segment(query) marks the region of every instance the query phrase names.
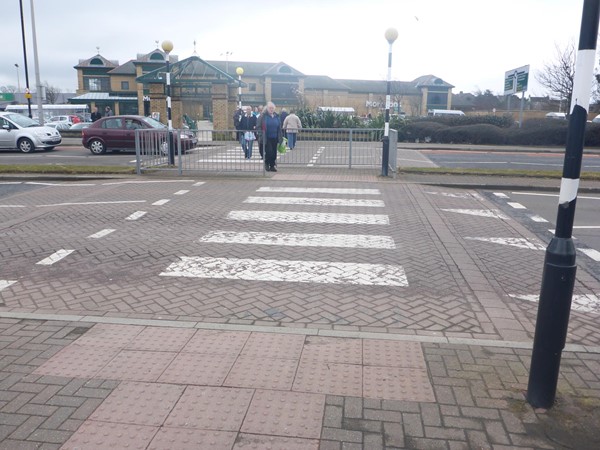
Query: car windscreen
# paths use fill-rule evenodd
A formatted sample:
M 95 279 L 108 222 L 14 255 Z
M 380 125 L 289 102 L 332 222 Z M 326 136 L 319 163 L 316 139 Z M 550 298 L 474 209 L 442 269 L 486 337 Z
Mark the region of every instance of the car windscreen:
M 153 128 L 159 129 L 166 128 L 166 126 L 160 122 L 150 117 L 146 117 L 144 120 L 145 122 Z
M 11 121 L 20 127 L 24 128 L 29 127 L 36 127 L 41 125 L 39 123 L 26 116 L 19 114 L 8 114 L 4 116 L 4 117 Z

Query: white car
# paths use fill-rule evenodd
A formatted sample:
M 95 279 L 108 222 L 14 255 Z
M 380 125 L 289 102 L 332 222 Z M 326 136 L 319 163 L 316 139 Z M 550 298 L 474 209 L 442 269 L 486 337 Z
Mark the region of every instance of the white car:
M 4 112 L 0 112 L 0 149 L 17 149 L 25 153 L 30 153 L 37 149 L 52 150 L 63 141 L 60 134 L 56 129 L 42 125 L 26 116 L 16 113 Z

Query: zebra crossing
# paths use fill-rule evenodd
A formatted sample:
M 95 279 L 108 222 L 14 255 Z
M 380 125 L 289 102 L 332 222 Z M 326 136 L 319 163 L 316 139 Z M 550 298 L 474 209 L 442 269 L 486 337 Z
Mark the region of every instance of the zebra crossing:
M 275 209 L 263 210 L 232 210 L 225 217 L 233 223 L 248 222 L 335 224 L 340 225 L 340 232 L 328 234 L 213 230 L 198 239 L 198 243 L 215 243 L 227 245 L 260 245 L 290 247 L 327 247 L 343 249 L 373 249 L 373 258 L 379 259 L 381 250 L 394 250 L 396 245 L 392 237 L 384 233 L 372 234 L 352 234 L 352 226 L 374 225 L 376 229 L 389 229 L 390 224 L 389 215 L 383 214 L 335 213 L 323 212 L 323 208 L 334 206 L 354 208 L 358 207 L 385 208 L 385 202 L 380 199 L 351 198 L 347 196 L 382 196 L 378 189 L 337 188 L 260 187 L 254 194 L 247 197 L 242 203 L 264 205 Z M 183 256 L 166 268 L 160 275 L 166 277 L 181 277 L 279 282 L 337 284 L 372 286 L 409 286 L 404 269 L 401 265 L 368 263 L 358 263 L 342 261 L 317 261 L 274 259 L 228 258 L 216 258 L 204 256 Z M 276 208 L 283 206 L 300 205 L 315 211 L 281 211 Z M 273 193 L 284 193 L 303 194 L 305 197 L 290 197 L 272 196 Z M 328 198 L 318 197 L 323 194 L 338 195 L 344 197 Z

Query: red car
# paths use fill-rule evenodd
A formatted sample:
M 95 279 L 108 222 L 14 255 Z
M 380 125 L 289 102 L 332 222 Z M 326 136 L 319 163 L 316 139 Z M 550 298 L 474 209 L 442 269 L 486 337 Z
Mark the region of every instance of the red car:
M 163 124 L 149 117 L 129 115 L 123 115 L 121 116 L 112 116 L 102 118 L 92 123 L 89 127 L 82 130 L 82 140 L 83 146 L 89 149 L 92 153 L 97 155 L 105 153 L 108 150 L 131 151 L 135 151 L 135 129 L 151 129 L 164 131 L 164 141 L 160 151 L 166 150 L 167 127 Z M 183 150 L 188 150 L 196 146 L 197 140 L 193 133 L 189 132 L 182 132 L 180 137 Z

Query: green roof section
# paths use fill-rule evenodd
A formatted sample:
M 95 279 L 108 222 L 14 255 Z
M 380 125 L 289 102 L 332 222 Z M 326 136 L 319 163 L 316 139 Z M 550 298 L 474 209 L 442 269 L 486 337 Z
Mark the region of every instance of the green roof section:
M 196 55 L 170 65 L 171 80 L 172 84 L 185 81 L 203 81 L 215 83 L 238 83 L 236 78 L 208 62 L 203 60 Z M 165 83 L 166 79 L 163 74 L 166 72 L 166 65 L 161 65 L 160 67 L 148 73 L 136 78 L 136 81 L 142 83 Z M 245 82 L 241 84 L 245 87 Z

